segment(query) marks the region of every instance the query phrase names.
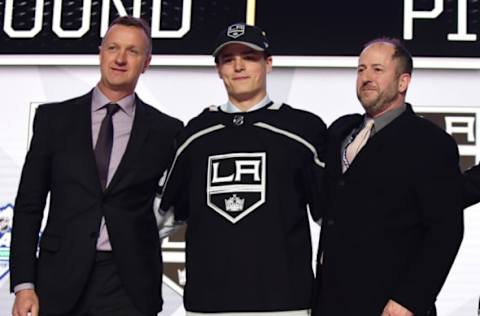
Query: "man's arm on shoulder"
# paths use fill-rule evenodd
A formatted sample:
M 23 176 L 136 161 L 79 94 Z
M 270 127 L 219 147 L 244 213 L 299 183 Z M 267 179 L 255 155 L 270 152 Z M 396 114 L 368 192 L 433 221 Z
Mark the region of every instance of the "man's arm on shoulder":
M 160 209 L 161 199 L 161 193 L 156 195 L 154 202 L 154 206 L 153 206 L 160 239 L 162 239 L 171 235 L 177 231 L 181 226 L 186 223 L 182 221 L 175 221 L 174 206 L 170 207 L 167 211 Z
M 320 225 L 323 217 L 323 210 L 325 207 L 325 186 L 324 182 L 325 168 L 325 158 L 327 130 L 325 123 L 318 117 L 315 123 L 315 134 L 312 141 L 312 145 L 314 146 L 315 150 L 314 156 L 311 162 L 305 170 L 306 175 L 304 177 L 306 184 L 310 214 L 315 222 Z
M 172 190 L 179 190 L 181 186 L 179 183 L 183 183 L 183 176 L 176 174 L 179 172 L 175 170 L 177 164 L 180 153 L 178 150 L 179 146 L 184 142 L 186 132 L 182 122 L 177 132 L 177 134 L 173 143 L 173 153 L 169 168 L 160 180 L 155 198 L 153 207 L 159 233 L 160 240 L 171 235 L 177 231 L 184 223 L 184 221 L 179 221 L 175 220 L 175 209 L 174 205 L 179 198 L 172 198 L 166 203 L 164 203 L 163 207 L 168 203 L 168 208 L 164 209 L 161 208 L 162 198 L 167 191 L 166 196 L 176 196 L 177 194 L 172 192 Z M 168 180 L 170 183 L 168 189 L 166 186 Z

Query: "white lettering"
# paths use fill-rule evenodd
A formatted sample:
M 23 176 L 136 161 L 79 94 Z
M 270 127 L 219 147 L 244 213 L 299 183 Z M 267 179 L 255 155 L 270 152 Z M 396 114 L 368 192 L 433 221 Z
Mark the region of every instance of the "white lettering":
M 235 161 L 236 169 L 235 177 L 235 181 L 241 181 L 241 178 L 243 174 L 248 175 L 246 174 L 250 174 L 254 176 L 254 181 L 260 181 L 260 161 L 258 160 L 243 160 L 239 161 Z
M 234 178 L 234 174 L 229 175 L 227 176 L 219 177 L 218 174 L 218 168 L 220 163 L 218 162 L 216 162 L 212 164 L 213 170 L 212 180 L 211 182 L 212 184 L 217 183 L 228 182 L 232 182 Z
M 161 0 L 153 0 L 152 13 L 152 23 L 151 27 L 152 31 L 152 38 L 180 38 L 184 36 L 190 29 L 191 21 L 191 12 L 192 0 L 183 0 L 182 21 L 180 29 L 176 30 L 160 30 L 161 20 L 161 15 L 162 9 Z
M 474 128 L 475 118 L 473 117 L 446 116 L 445 118 L 446 132 L 451 135 L 456 134 L 466 134 L 469 142 L 475 142 L 475 132 Z
M 35 13 L 34 22 L 34 26 L 29 30 L 17 30 L 13 29 L 13 6 L 14 0 L 6 0 L 5 4 L 4 25 L 4 30 L 7 35 L 12 38 L 32 38 L 40 32 L 42 28 L 43 18 L 44 0 L 36 0 Z
M 190 31 L 191 26 L 192 4 L 192 0 L 183 0 L 181 27 L 177 30 L 161 30 L 162 0 L 153 0 L 152 7 L 152 23 L 151 27 L 152 31 L 151 38 L 180 38 Z M 91 21 L 92 0 L 83 0 L 82 15 L 82 23 L 79 29 L 75 30 L 65 30 L 62 26 L 62 4 L 64 1 L 58 0 L 54 0 L 53 6 L 52 25 L 53 32 L 60 38 L 80 38 L 86 34 L 90 29 Z M 11 38 L 34 38 L 42 29 L 43 24 L 44 0 L 36 0 L 35 7 L 34 26 L 29 30 L 17 30 L 13 28 L 14 4 L 15 0 L 5 0 L 4 23 L 4 32 Z M 108 29 L 110 22 L 111 1 L 118 15 L 123 16 L 128 14 L 125 6 L 122 0 L 101 0 L 100 37 L 104 37 Z M 133 9 L 132 16 L 137 17 L 141 17 L 141 12 L 142 0 L 133 0 Z M 248 0 L 250 8 L 249 11 L 254 12 L 254 0 Z M 250 13 L 251 16 L 255 13 Z
M 414 7 L 413 2 L 415 0 L 404 0 L 404 33 L 403 37 L 405 40 L 409 40 L 413 39 L 413 19 L 434 19 L 438 17 L 443 11 L 443 0 L 434 0 L 434 8 L 430 11 L 414 11 Z
M 103 38 L 105 35 L 107 30 L 110 23 L 109 19 L 110 11 L 110 1 L 113 1 L 115 8 L 120 16 L 124 16 L 128 14 L 121 0 L 103 0 L 102 5 L 101 23 L 101 27 L 100 36 Z M 132 16 L 139 18 L 141 14 L 141 0 L 134 0 Z
M 447 37 L 449 41 L 477 41 L 477 34 L 467 34 L 467 0 L 458 0 L 458 8 L 457 29 L 457 33 L 450 33 Z
M 90 27 L 91 9 L 91 0 L 83 0 L 82 23 L 81 27 L 77 30 L 64 30 L 61 25 L 62 7 L 62 2 L 64 1 L 58 0 L 54 1 L 53 15 L 52 28 L 55 33 L 58 37 L 63 38 L 80 38 L 87 33 Z

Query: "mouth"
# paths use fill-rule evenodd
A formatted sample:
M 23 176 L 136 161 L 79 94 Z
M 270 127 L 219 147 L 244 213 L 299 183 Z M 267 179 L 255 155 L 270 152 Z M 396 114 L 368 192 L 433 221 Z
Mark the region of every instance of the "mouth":
M 361 90 L 376 90 L 376 86 L 371 84 L 372 83 L 368 83 L 364 84 L 361 88 Z
M 122 73 L 127 72 L 127 69 L 123 68 L 113 67 L 109 68 L 114 72 L 117 72 Z
M 235 81 L 239 81 L 249 79 L 249 77 L 247 76 L 236 76 L 238 77 L 234 77 L 233 80 Z
M 377 92 L 377 89 L 372 87 L 364 87 L 359 90 L 363 93 L 373 93 Z

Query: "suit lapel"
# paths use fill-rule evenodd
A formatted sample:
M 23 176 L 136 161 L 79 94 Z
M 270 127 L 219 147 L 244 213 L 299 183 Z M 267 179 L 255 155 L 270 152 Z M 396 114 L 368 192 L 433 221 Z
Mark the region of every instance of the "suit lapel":
M 78 159 L 78 165 L 82 172 L 79 172 L 80 181 L 84 182 L 86 187 L 92 188 L 100 194 L 102 191 L 97 170 L 92 140 L 91 109 L 91 102 L 92 94 L 91 92 L 77 100 L 77 106 L 74 107 L 77 112 L 74 116 L 78 128 L 77 144 L 79 156 Z
M 135 116 L 129 140 L 125 152 L 115 173 L 111 181 L 106 190 L 106 192 L 110 192 L 118 186 L 124 178 L 130 168 L 135 165 L 135 161 L 138 157 L 138 154 L 148 135 L 150 128 L 150 120 L 146 112 L 145 104 L 136 96 L 136 101 Z

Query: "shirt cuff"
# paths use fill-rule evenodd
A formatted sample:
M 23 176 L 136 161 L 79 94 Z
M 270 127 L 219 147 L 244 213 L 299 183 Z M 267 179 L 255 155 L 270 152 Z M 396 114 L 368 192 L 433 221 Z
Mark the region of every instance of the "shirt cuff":
M 19 292 L 20 291 L 29 289 L 34 290 L 35 288 L 33 283 L 20 283 L 14 287 L 14 292 L 15 294 Z

